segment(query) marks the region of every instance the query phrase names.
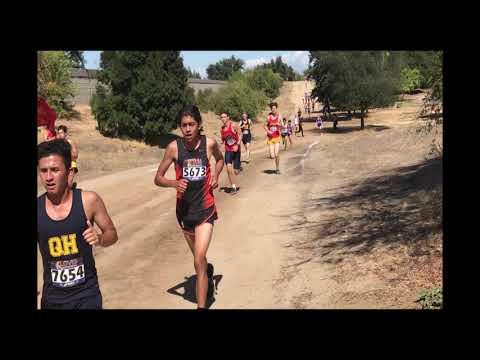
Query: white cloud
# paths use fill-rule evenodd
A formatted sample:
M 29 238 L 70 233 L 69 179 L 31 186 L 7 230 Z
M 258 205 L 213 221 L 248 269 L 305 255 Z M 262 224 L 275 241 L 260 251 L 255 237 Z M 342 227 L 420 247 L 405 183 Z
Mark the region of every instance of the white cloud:
M 295 70 L 300 73 L 301 73 L 308 68 L 309 58 L 309 51 L 293 51 L 281 55 L 282 61 L 291 66 Z M 276 58 L 276 55 L 271 57 L 263 57 L 252 59 L 245 60 L 245 68 L 250 69 L 261 64 L 270 62 L 271 60 Z
M 196 71 L 201 75 L 202 79 L 206 79 L 207 77 L 206 68 L 198 67 L 194 69 L 196 70 L 194 71 Z
M 303 73 L 304 70 L 308 68 L 309 58 L 309 52 L 307 51 L 293 51 L 295 52 L 290 52 L 283 55 L 282 56 L 282 60 L 289 65 L 295 70 L 301 73 Z
M 270 58 L 266 58 L 262 57 L 261 58 L 251 59 L 245 60 L 245 68 L 248 69 L 254 68 L 254 67 L 264 63 L 270 62 Z

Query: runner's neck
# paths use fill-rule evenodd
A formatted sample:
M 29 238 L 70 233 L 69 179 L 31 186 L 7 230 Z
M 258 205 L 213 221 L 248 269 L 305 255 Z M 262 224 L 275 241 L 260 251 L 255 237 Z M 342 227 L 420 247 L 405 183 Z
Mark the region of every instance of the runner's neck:
M 51 204 L 55 207 L 66 204 L 66 203 L 70 202 L 73 197 L 72 192 L 68 186 L 67 186 L 63 194 L 57 195 L 57 196 L 50 194 L 46 193 L 46 197 Z
M 190 141 L 189 141 L 186 139 L 184 139 L 185 143 L 185 147 L 188 151 L 192 151 L 197 149 L 200 146 L 201 136 L 199 135 L 195 137 Z

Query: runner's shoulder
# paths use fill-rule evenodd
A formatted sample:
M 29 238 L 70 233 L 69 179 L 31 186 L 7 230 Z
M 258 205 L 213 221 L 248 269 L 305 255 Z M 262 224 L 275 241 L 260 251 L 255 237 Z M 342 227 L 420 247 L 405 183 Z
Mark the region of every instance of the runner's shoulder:
M 94 191 L 92 191 L 82 190 L 81 192 L 82 200 L 85 210 L 94 208 L 98 203 L 102 201 L 102 200 L 99 194 Z
M 172 154 L 176 154 L 177 149 L 178 147 L 177 143 L 177 139 L 173 140 L 172 140 L 167 146 L 165 150 L 166 155 L 167 153 Z

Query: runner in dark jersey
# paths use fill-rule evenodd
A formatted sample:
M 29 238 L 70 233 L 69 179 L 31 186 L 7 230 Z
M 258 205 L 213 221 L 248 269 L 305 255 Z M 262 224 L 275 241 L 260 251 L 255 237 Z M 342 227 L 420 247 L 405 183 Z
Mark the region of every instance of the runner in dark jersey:
M 242 118 L 240 122 L 240 127 L 242 131 L 242 143 L 244 144 L 246 156 L 247 156 L 246 162 L 248 163 L 250 160 L 250 149 L 249 149 L 252 138 L 252 130 L 251 132 L 252 125 L 252 121 L 248 118 L 248 114 L 244 112 L 242 115 Z
M 41 303 L 41 309 L 102 309 L 102 296 L 100 291 L 95 264 L 92 252 L 92 246 L 101 246 L 106 247 L 115 243 L 118 239 L 115 227 L 106 209 L 102 199 L 94 192 L 77 189 L 71 190 L 68 184 L 69 173 L 74 171 L 71 167 L 71 147 L 69 143 L 61 138 L 39 144 L 37 159 L 40 179 L 47 192 L 37 198 L 38 230 L 38 242 L 43 264 L 43 289 Z M 97 224 L 102 233 L 98 234 L 92 224 Z
M 60 125 L 57 129 L 57 133 L 56 138 L 60 139 L 64 139 L 68 141 L 71 146 L 71 154 L 72 158 L 71 165 L 72 169 L 74 170 L 71 177 L 69 177 L 69 185 L 73 190 L 76 186 L 76 182 L 74 182 L 74 177 L 78 172 L 78 167 L 77 163 L 78 159 L 78 150 L 76 146 L 72 140 L 71 140 L 68 132 L 68 128 L 64 125 Z
M 206 253 L 212 237 L 214 220 L 218 218 L 214 200 L 213 191 L 218 185 L 218 179 L 224 165 L 224 160 L 218 144 L 215 140 L 200 134 L 200 129 L 202 121 L 200 113 L 196 106 L 187 106 L 180 112 L 177 122 L 180 127 L 183 137 L 171 142 L 167 147 L 162 161 L 159 166 L 154 181 L 155 185 L 163 187 L 171 187 L 177 189 L 177 201 L 176 208 L 177 218 L 194 258 L 194 265 L 197 276 L 197 297 L 198 309 L 206 308 L 207 294 L 210 298 L 213 287 L 213 265 L 207 262 Z M 165 174 L 172 163 L 175 163 L 176 180 L 166 179 Z M 212 155 L 216 160 L 213 172 L 209 161 Z

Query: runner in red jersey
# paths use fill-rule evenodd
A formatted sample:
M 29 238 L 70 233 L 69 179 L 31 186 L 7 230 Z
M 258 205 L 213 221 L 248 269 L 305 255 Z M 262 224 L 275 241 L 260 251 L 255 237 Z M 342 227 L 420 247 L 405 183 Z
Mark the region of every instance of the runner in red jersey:
M 276 174 L 280 174 L 279 165 L 280 138 L 281 122 L 281 117 L 277 110 L 278 104 L 274 102 L 270 104 L 271 112 L 268 116 L 264 128 L 267 133 L 267 144 L 269 145 L 270 153 L 270 158 L 275 159 L 276 169 Z
M 56 119 L 56 114 L 55 112 L 42 97 L 37 97 L 37 126 L 40 126 L 44 128 L 44 141 L 48 141 L 56 139 L 55 123 Z
M 229 115 L 225 112 L 220 113 L 220 118 L 223 124 L 221 128 L 221 133 L 222 141 L 225 145 L 225 163 L 227 166 L 227 172 L 230 183 L 232 189 L 231 194 L 235 194 L 238 189 L 233 180 L 234 179 L 234 175 L 238 175 L 241 165 L 241 161 L 240 157 L 241 153 L 240 145 L 242 134 L 237 124 L 230 120 Z
M 213 289 L 213 265 L 207 263 L 206 254 L 212 237 L 214 220 L 218 219 L 214 200 L 213 191 L 218 185 L 218 179 L 225 163 L 218 144 L 215 140 L 200 134 L 200 128 L 202 120 L 199 110 L 196 106 L 187 106 L 180 112 L 177 122 L 181 129 L 183 137 L 171 142 L 167 147 L 162 161 L 159 166 L 154 182 L 158 186 L 176 188 L 177 192 L 176 212 L 178 221 L 194 257 L 194 265 L 197 276 L 197 295 L 198 309 L 206 308 L 207 295 L 210 296 Z M 176 180 L 166 179 L 165 174 L 172 163 L 175 163 Z M 209 160 L 213 156 L 216 162 L 212 173 Z

